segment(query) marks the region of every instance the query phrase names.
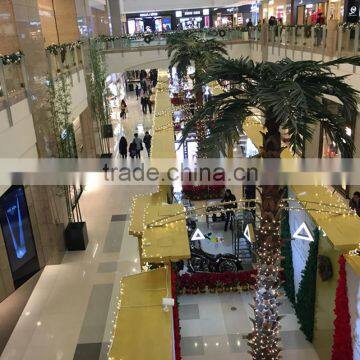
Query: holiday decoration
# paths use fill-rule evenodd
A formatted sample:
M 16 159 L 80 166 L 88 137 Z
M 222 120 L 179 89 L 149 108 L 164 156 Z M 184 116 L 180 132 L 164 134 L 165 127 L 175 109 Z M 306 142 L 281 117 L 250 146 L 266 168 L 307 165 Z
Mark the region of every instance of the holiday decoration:
M 338 285 L 336 290 L 335 307 L 334 312 L 336 317 L 334 321 L 333 348 L 332 346 L 332 360 L 352 360 L 353 358 L 352 341 L 348 298 L 347 291 L 346 268 L 345 269 L 346 262 L 344 256 L 340 255 L 338 262 L 340 267 L 339 272 Z
M 300 328 L 308 341 L 312 342 L 313 339 L 314 325 L 315 303 L 316 291 L 317 265 L 318 253 L 319 231 L 316 227 L 313 233 L 314 241 L 310 243 L 308 258 L 304 269 L 302 272 L 302 278 L 300 283 L 298 292 L 296 297 L 297 299 L 295 306 L 295 311 L 300 324 Z
M 79 40 L 70 43 L 56 44 L 52 44 L 47 47 L 46 50 L 47 51 L 52 54 L 57 55 L 61 53 L 63 51 L 71 50 L 72 51 L 76 49 L 76 48 L 80 48 L 83 42 Z
M 216 291 L 221 292 L 225 289 L 236 291 L 240 289 L 244 291 L 249 290 L 251 286 L 255 284 L 256 270 L 250 270 L 246 271 L 241 271 L 237 273 L 228 272 L 220 273 L 205 273 L 201 272 L 192 274 L 186 273 L 177 277 L 177 291 L 180 293 L 192 294 L 195 292 L 205 293 L 207 290 L 211 293 Z
M 175 270 L 174 269 L 174 264 L 171 268 L 171 278 L 172 298 L 173 296 L 175 302 L 175 306 L 173 308 L 173 318 L 174 334 L 174 338 L 175 346 L 174 344 L 175 352 L 175 360 L 181 360 L 181 349 L 180 344 L 181 338 L 180 331 L 180 327 L 179 310 L 177 298 L 177 287 L 178 279 L 177 281 L 178 276 Z
M 20 51 L 11 54 L 5 55 L 1 55 L 0 53 L 0 63 L 1 61 L 3 65 L 16 64 L 20 64 L 21 61 L 24 55 L 22 51 L 18 50 Z
M 281 238 L 284 243 L 282 247 L 281 254 L 283 258 L 281 264 L 282 268 L 284 269 L 284 273 L 285 281 L 283 286 L 287 296 L 293 305 L 295 304 L 295 296 L 294 275 L 293 262 L 292 258 L 291 235 L 289 221 L 289 211 L 285 210 L 283 212 L 283 217 L 281 223 Z M 287 198 L 287 189 L 285 195 Z

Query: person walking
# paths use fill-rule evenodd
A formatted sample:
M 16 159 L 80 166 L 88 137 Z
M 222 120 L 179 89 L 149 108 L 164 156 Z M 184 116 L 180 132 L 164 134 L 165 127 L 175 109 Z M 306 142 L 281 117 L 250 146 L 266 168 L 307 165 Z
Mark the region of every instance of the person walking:
M 154 100 L 155 100 L 154 94 L 152 92 L 147 96 L 146 100 L 147 98 L 147 105 L 149 109 L 149 113 L 152 114 L 153 106 L 155 102 Z
M 134 135 L 133 143 L 135 144 L 136 150 L 136 158 L 140 159 L 141 157 L 140 153 L 143 149 L 142 140 L 138 135 L 136 132 Z
M 152 137 L 147 130 L 145 133 L 145 135 L 143 139 L 144 144 L 148 154 L 148 157 L 150 157 L 151 147 L 151 141 Z
M 140 89 L 139 85 L 136 85 L 135 91 L 137 99 L 138 100 L 140 96 L 141 89 Z
M 127 105 L 124 99 L 121 102 L 120 110 L 121 110 L 120 116 L 122 119 L 126 119 L 126 115 L 128 110 L 127 107 Z
M 233 203 L 229 204 L 225 204 L 224 207 L 226 211 L 225 218 L 225 225 L 224 230 L 226 233 L 231 217 L 234 213 L 233 209 L 237 208 L 237 203 Z M 225 192 L 225 194 L 221 202 L 225 202 L 225 203 L 229 202 L 233 202 L 237 200 L 236 199 L 235 195 L 233 195 L 230 189 L 226 189 Z M 230 228 L 231 230 L 231 226 L 230 224 Z
M 141 101 L 139 102 L 141 102 L 143 114 L 147 114 L 147 99 L 144 93 L 142 97 L 141 96 Z
M 136 156 L 136 145 L 134 141 L 132 141 L 129 146 L 129 154 L 132 159 L 134 159 Z
M 350 200 L 349 205 L 352 210 L 356 211 L 357 215 L 360 216 L 360 192 L 356 191 L 357 192 L 354 192 L 353 196 Z
M 127 146 L 128 146 L 126 138 L 123 136 L 122 136 L 119 143 L 119 151 L 121 158 L 127 158 Z

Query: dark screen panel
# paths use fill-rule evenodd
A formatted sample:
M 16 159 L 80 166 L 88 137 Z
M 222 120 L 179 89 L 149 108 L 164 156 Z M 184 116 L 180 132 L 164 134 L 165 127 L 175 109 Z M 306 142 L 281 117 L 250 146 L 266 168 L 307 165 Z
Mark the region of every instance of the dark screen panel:
M 5 194 L 0 197 L 0 222 L 9 262 L 14 282 L 15 288 L 19 287 L 23 283 L 39 270 L 39 264 L 34 240 L 30 220 L 25 194 L 23 186 L 12 186 Z

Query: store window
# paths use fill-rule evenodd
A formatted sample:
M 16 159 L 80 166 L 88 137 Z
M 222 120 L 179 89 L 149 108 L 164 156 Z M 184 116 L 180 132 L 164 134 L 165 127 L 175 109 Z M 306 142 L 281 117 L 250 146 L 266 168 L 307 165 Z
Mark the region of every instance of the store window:
M 319 154 L 321 158 L 339 158 L 344 157 L 337 145 L 327 136 L 321 127 L 320 136 L 320 154 Z M 334 114 L 339 114 L 342 110 L 342 105 L 334 102 L 330 100 L 324 99 L 324 103 L 327 107 L 328 111 Z M 340 185 L 334 185 L 334 188 L 340 193 L 346 197 L 350 196 L 349 195 L 349 186 L 345 182 Z M 346 134 L 353 139 L 354 133 L 355 122 L 354 122 L 345 128 Z

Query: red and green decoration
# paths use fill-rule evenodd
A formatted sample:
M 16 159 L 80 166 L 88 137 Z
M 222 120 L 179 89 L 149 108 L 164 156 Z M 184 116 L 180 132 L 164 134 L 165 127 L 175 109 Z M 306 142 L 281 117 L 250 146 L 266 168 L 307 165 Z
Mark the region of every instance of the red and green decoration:
M 179 309 L 179 305 L 177 297 L 177 290 L 178 276 L 176 270 L 173 265 L 171 268 L 171 282 L 172 298 L 173 296 L 175 302 L 175 306 L 173 308 L 173 315 L 174 337 L 175 360 L 180 360 L 182 359 L 181 354 L 181 337 L 180 330 L 181 330 L 180 326 Z
M 333 348 L 332 346 L 332 360 L 352 360 L 353 358 L 352 340 L 351 331 L 349 307 L 349 304 L 347 291 L 346 261 L 343 255 L 340 255 L 338 262 L 340 267 L 339 270 L 338 284 L 336 292 L 335 305 L 334 313 L 336 317 L 334 321 Z
M 314 333 L 314 324 L 316 289 L 317 268 L 318 254 L 319 232 L 317 226 L 313 232 L 314 241 L 310 243 L 308 258 L 304 269 L 302 272 L 302 277 L 297 295 L 297 300 L 295 306 L 295 311 L 300 324 L 300 328 L 308 341 L 312 342 Z
M 5 55 L 1 55 L 0 53 L 0 62 L 2 62 L 2 64 L 6 66 L 6 65 L 15 64 L 20 64 L 24 55 L 22 51 L 21 52 L 20 50 L 16 52 L 11 54 Z
M 294 274 L 293 261 L 292 257 L 291 234 L 289 222 L 289 211 L 285 210 L 284 209 L 281 224 L 281 238 L 283 242 L 283 246 L 281 252 L 283 258 L 281 264 L 282 268 L 284 269 L 283 272 L 284 279 L 285 281 L 283 286 L 287 296 L 293 305 L 295 305 L 295 295 Z M 283 197 L 288 198 L 288 192 L 287 190 Z

